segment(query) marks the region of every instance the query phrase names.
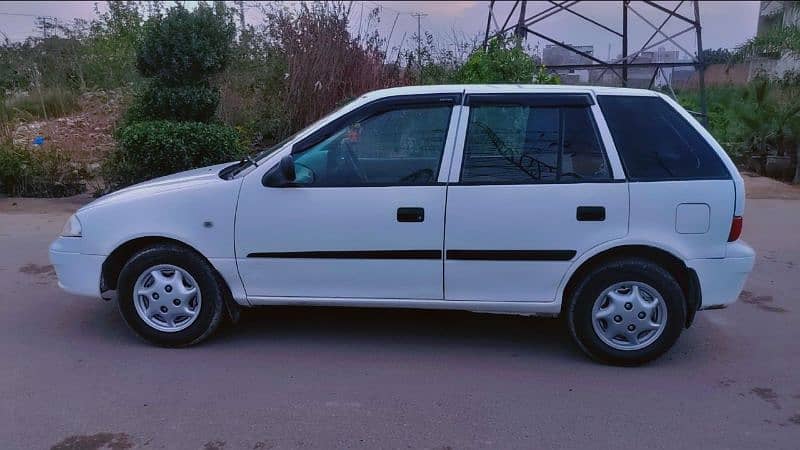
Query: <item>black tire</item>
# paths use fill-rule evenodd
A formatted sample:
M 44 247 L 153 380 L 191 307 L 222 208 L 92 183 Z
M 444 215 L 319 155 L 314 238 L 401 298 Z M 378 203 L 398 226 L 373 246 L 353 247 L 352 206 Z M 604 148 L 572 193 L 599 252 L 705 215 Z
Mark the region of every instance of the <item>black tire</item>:
M 579 282 L 566 306 L 566 319 L 571 335 L 579 347 L 589 356 L 599 361 L 611 364 L 628 366 L 639 365 L 656 359 L 672 347 L 682 332 L 686 319 L 686 302 L 681 287 L 668 270 L 650 260 L 639 258 L 625 258 L 604 263 L 594 268 Z M 667 316 L 664 330 L 656 339 L 644 348 L 633 350 L 620 350 L 605 343 L 594 331 L 592 309 L 597 298 L 608 288 L 615 284 L 629 281 L 643 282 L 658 291 L 666 306 Z
M 213 268 L 196 252 L 179 246 L 167 244 L 160 244 L 142 250 L 131 257 L 121 271 L 118 281 L 118 305 L 122 316 L 127 324 L 137 335 L 153 344 L 166 347 L 182 347 L 199 343 L 211 335 L 218 327 L 224 314 L 224 290 Z M 137 313 L 133 293 L 134 285 L 141 274 L 147 269 L 160 264 L 169 264 L 183 269 L 194 278 L 200 291 L 201 298 L 199 314 L 193 323 L 181 331 L 169 332 L 161 331 L 148 325 Z

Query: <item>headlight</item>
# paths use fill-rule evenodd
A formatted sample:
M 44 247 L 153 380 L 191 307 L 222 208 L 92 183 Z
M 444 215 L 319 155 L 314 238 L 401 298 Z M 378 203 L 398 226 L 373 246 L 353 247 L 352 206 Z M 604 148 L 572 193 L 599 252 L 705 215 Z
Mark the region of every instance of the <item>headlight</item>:
M 61 236 L 66 237 L 82 237 L 82 226 L 77 216 L 73 214 L 67 221 L 64 225 L 61 232 Z

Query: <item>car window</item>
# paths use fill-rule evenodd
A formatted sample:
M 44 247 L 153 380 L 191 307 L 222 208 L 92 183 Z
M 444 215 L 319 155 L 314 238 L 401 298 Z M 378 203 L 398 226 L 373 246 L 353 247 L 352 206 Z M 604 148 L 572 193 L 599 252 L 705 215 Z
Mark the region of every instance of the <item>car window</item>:
M 604 115 L 628 177 L 634 181 L 672 180 L 677 179 L 713 179 L 730 178 L 728 171 L 716 152 L 691 124 L 663 99 L 656 97 L 624 96 L 598 96 L 598 102 Z
M 479 105 L 471 107 L 462 168 L 461 181 L 465 183 L 493 183 L 516 184 L 602 180 L 610 180 L 610 173 L 589 109 L 585 107 L 541 107 L 518 105 Z
M 310 186 L 416 185 L 434 184 L 437 179 L 451 113 L 451 106 L 437 106 L 428 107 L 414 106 L 403 107 L 375 114 L 365 119 L 351 123 L 335 132 L 329 137 L 306 150 L 294 156 L 298 184 Z

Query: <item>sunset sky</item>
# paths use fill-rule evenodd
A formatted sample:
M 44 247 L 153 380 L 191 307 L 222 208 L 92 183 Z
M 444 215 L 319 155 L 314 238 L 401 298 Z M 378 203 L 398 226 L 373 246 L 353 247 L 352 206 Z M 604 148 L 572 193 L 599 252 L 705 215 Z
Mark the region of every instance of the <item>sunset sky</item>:
M 417 28 L 417 21 L 410 13 L 420 12 L 428 15 L 421 19 L 421 28 L 432 33 L 444 42 L 452 40 L 454 34 L 461 40 L 477 35 L 482 36 L 487 19 L 488 1 L 429 1 L 425 2 L 403 1 L 353 2 L 351 13 L 351 27 L 356 33 L 361 17 L 361 29 L 377 29 L 387 36 L 397 16 L 397 24 L 391 38 L 390 48 L 399 46 L 405 32 L 404 49 L 414 46 L 411 37 Z M 755 34 L 759 5 L 758 1 L 703 1 L 699 7 L 703 26 L 703 43 L 705 48 L 734 47 Z M 75 18 L 91 19 L 94 15 L 95 2 L 66 1 L 62 2 L 0 2 L 0 31 L 13 41 L 19 41 L 35 33 L 34 22 L 36 14 L 53 16 L 62 21 L 71 21 Z M 618 37 L 563 11 L 536 24 L 533 29 L 557 40 L 578 45 L 593 45 L 597 56 L 603 59 L 616 56 L 621 50 L 621 43 Z M 621 30 L 621 1 L 585 1 L 574 7 L 575 11 L 589 16 L 614 29 Z M 631 35 L 629 48 L 638 49 L 650 35 L 653 29 L 632 12 L 629 17 Z M 666 15 L 641 2 L 633 2 L 633 9 L 652 23 L 660 23 Z M 252 24 L 260 23 L 259 2 L 247 2 L 246 21 Z M 695 49 L 694 33 L 690 32 L 677 39 L 678 44 L 691 51 Z M 665 28 L 665 32 L 672 33 L 685 29 L 688 24 L 672 18 Z M 497 2 L 498 21 L 502 24 L 513 2 Z M 532 1 L 527 3 L 529 15 L 551 6 L 548 2 Z M 381 23 L 367 22 L 368 11 L 381 6 Z M 693 17 L 692 2 L 686 2 L 679 10 L 684 16 Z M 662 5 L 671 9 L 678 3 L 673 1 L 661 1 Z M 538 42 L 532 36 L 527 42 L 533 46 Z M 667 43 L 666 48 L 675 49 L 674 45 Z M 190 7 L 197 2 L 184 2 Z

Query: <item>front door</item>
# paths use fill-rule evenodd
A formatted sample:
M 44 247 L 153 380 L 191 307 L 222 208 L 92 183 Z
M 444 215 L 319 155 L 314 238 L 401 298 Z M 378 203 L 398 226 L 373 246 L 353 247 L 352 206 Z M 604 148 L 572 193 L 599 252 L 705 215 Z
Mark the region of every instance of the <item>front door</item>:
M 364 298 L 393 299 L 443 299 L 442 255 L 446 185 L 439 182 L 443 154 L 453 149 L 447 145 L 450 125 L 455 129 L 459 95 L 389 98 L 368 104 L 342 116 L 294 146 L 292 151 L 296 175 L 295 185 L 284 187 L 264 187 L 258 177 L 246 177 L 238 205 L 236 228 L 236 251 L 238 267 L 249 297 Z
M 628 189 L 620 172 L 615 180 L 594 119 L 592 98 L 587 94 L 544 94 L 494 95 L 468 95 L 462 116 L 467 123 L 462 152 L 456 151 L 447 201 L 445 280 L 446 300 L 553 302 L 560 282 L 574 259 L 593 246 L 626 235 L 628 223 Z

